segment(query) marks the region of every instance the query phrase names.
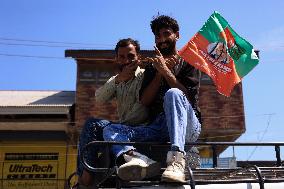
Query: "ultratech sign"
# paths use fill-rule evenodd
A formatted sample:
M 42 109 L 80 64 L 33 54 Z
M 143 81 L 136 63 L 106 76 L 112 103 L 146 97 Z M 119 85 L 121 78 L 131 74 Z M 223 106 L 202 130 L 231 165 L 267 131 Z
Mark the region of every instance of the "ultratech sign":
M 9 172 L 52 172 L 53 166 L 50 165 L 50 164 L 46 166 L 41 166 L 37 164 L 34 164 L 30 166 L 23 166 L 23 164 L 15 164 L 13 165 L 14 164 L 10 165 Z
M 3 171 L 7 174 L 3 176 L 5 177 L 3 178 L 10 179 L 56 179 L 57 177 L 57 162 L 53 162 L 43 163 L 45 162 L 37 163 L 27 163 L 29 162 L 20 163 L 16 162 L 18 163 L 4 163 Z
M 58 174 L 59 158 L 59 153 L 4 153 L 4 161 L 2 165 L 2 171 L 3 183 L 2 185 L 3 189 L 52 189 L 57 188 L 62 184 L 57 180 L 60 178 Z
M 6 153 L 5 155 L 5 159 L 3 169 L 4 174 L 4 178 L 9 179 L 56 179 L 57 177 L 57 161 L 51 161 L 54 160 L 58 160 L 58 153 Z M 37 159 L 36 163 L 31 163 L 36 161 Z M 32 162 L 29 160 L 33 160 Z

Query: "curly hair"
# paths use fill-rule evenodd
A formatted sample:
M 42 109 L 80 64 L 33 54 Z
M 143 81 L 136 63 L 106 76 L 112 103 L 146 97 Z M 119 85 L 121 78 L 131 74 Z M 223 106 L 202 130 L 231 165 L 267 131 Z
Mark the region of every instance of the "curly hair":
M 160 29 L 165 28 L 170 28 L 175 32 L 179 31 L 179 26 L 176 20 L 173 18 L 169 16 L 165 15 L 159 15 L 155 17 L 153 17 L 153 21 L 152 19 L 150 26 L 151 26 L 151 29 L 154 35 L 156 35 L 156 34 Z
M 135 47 L 136 52 L 139 53 L 140 51 L 140 45 L 138 41 L 136 40 L 131 39 L 133 38 L 127 38 L 125 39 L 120 39 L 117 43 L 115 49 L 116 55 L 118 52 L 118 48 L 122 47 L 126 47 L 131 44 Z

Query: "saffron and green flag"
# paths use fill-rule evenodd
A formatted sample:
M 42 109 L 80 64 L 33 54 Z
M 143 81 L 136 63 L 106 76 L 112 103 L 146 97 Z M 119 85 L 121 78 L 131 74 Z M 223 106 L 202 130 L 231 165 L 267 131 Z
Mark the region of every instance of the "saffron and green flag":
M 235 85 L 240 82 L 242 78 L 246 75 L 258 64 L 259 60 L 251 44 L 237 34 L 228 23 L 218 12 L 214 12 L 198 32 L 179 52 L 180 56 L 186 60 L 187 62 L 211 77 L 215 84 L 218 92 L 226 96 L 230 96 L 230 94 Z

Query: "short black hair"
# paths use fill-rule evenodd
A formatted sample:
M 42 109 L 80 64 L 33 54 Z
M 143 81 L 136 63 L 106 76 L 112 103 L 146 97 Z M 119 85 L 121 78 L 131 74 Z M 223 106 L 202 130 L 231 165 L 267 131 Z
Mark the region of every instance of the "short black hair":
M 174 31 L 172 32 L 178 32 L 179 30 L 179 26 L 177 21 L 173 18 L 169 16 L 165 15 L 159 15 L 155 17 L 153 17 L 153 19 L 150 24 L 151 28 L 151 29 L 154 35 L 156 35 L 157 31 L 158 33 L 160 29 L 165 28 L 170 28 Z
M 118 53 L 118 48 L 122 47 L 126 47 L 131 44 L 135 47 L 136 53 L 139 53 L 140 51 L 140 45 L 138 41 L 131 38 L 127 38 L 125 39 L 120 39 L 117 43 L 115 48 L 116 56 Z

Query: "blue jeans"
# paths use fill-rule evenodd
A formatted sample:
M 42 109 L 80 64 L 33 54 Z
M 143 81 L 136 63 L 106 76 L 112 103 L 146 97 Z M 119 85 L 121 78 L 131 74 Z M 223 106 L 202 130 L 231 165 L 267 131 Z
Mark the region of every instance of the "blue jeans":
M 129 126 L 121 124 L 110 124 L 106 126 L 103 130 L 103 136 L 105 141 L 130 142 L 134 141 L 139 142 L 163 142 L 170 141 L 171 145 L 171 150 L 176 150 L 184 152 L 184 148 L 185 142 L 195 142 L 198 138 L 201 130 L 201 126 L 197 118 L 191 105 L 182 91 L 176 88 L 172 88 L 165 93 L 164 100 L 164 113 L 162 113 L 150 124 L 146 126 Z M 135 149 L 133 146 L 127 145 L 113 145 L 112 150 L 113 154 L 117 157 L 122 154 L 130 150 Z
M 99 119 L 93 118 L 89 118 L 85 123 L 82 129 L 79 141 L 78 148 L 77 167 L 77 173 L 80 177 L 82 175 L 84 168 L 84 167 L 81 161 L 81 156 L 83 148 L 90 142 L 93 141 L 103 141 L 103 128 L 111 123 L 110 121 L 106 120 Z M 97 153 L 101 147 L 93 146 L 92 147 L 88 149 L 87 153 L 83 154 L 85 155 L 86 162 L 93 167 L 95 166 L 95 160 L 97 156 Z

